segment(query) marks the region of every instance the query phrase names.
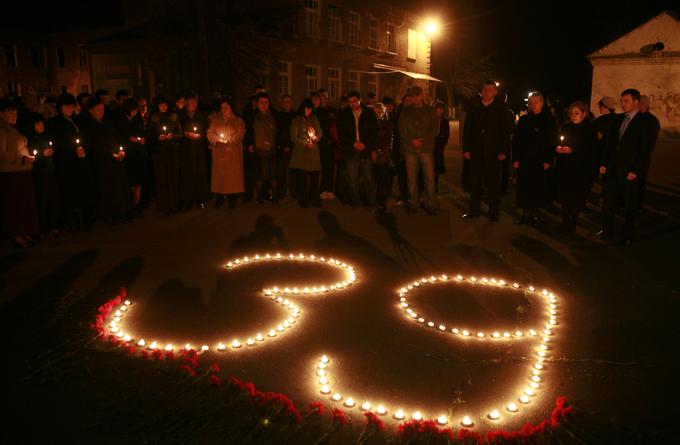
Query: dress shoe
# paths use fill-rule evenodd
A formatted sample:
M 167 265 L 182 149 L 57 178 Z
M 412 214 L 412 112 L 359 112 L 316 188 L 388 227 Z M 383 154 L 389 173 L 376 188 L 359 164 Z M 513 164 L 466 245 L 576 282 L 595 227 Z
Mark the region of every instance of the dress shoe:
M 609 240 L 612 239 L 612 235 L 608 232 L 603 229 L 602 229 L 598 231 L 590 234 L 591 237 L 597 238 L 605 240 Z
M 461 217 L 463 219 L 472 219 L 477 218 L 481 215 L 479 213 L 475 213 L 469 212 L 468 213 L 464 213 Z

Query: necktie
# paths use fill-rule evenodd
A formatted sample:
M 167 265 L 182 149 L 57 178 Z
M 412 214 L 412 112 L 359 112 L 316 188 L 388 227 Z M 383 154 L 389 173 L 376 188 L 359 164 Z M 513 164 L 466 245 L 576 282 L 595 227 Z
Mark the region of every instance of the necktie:
M 630 118 L 628 114 L 625 115 L 625 116 L 622 124 L 619 131 L 619 140 L 621 140 L 624 134 L 631 119 Z

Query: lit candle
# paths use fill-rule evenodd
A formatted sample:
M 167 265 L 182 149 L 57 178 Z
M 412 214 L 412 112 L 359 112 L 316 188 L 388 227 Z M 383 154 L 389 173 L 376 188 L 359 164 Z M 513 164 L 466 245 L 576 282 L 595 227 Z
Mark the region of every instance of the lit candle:
M 422 413 L 419 411 L 417 411 L 412 414 L 412 418 L 417 421 L 423 420 L 422 419 Z
M 513 402 L 512 402 L 508 404 L 506 408 L 509 412 L 513 412 L 513 413 L 518 411 L 518 409 L 517 405 Z
M 218 350 L 220 351 L 224 351 L 225 349 L 225 345 L 223 343 L 219 343 L 217 347 Z
M 124 150 L 123 146 L 119 146 L 119 153 L 122 153 Z
M 530 398 L 526 395 L 521 395 L 519 399 L 521 403 L 526 404 L 528 404 L 530 402 Z
M 361 405 L 362 410 L 367 411 L 369 411 L 371 408 L 371 403 L 367 401 Z
M 323 394 L 329 394 L 330 392 L 330 388 L 326 385 L 325 385 L 321 387 L 320 392 Z
M 196 133 L 197 132 L 197 128 L 195 125 L 193 128 L 193 132 Z
M 336 401 L 336 402 L 341 400 L 342 398 L 341 394 L 337 393 L 336 393 L 332 396 L 332 400 Z
M 563 146 L 565 137 L 563 135 L 561 136 L 560 137 L 560 145 Z
M 239 340 L 235 339 L 234 341 L 233 339 L 232 346 L 233 348 L 237 349 L 241 347 L 241 342 L 240 344 Z
M 143 347 L 147 344 L 146 343 L 144 339 L 140 339 L 137 344 L 139 345 L 137 346 Z
M 353 407 L 355 404 L 355 402 L 352 397 L 348 397 L 345 402 L 345 406 L 349 407 Z
M 394 414 L 395 419 L 401 420 L 405 418 L 405 415 L 403 410 L 402 409 L 398 409 Z
M 489 413 L 488 417 L 493 420 L 497 420 L 500 418 L 500 414 L 498 410 L 493 410 Z
M 168 127 L 164 126 L 163 125 L 162 130 L 164 133 L 167 132 L 167 128 Z
M 38 151 L 34 149 L 33 152 L 33 156 L 36 157 L 38 153 Z
M 437 419 L 438 424 L 442 425 L 446 425 L 448 421 L 447 417 L 444 415 L 440 415 Z
M 472 419 L 468 416 L 464 416 L 461 422 L 462 425 L 466 427 L 470 427 L 474 424 L 473 423 Z
M 52 141 L 49 141 L 48 143 L 50 147 L 50 149 L 53 145 Z
M 207 345 L 202 345 L 201 350 L 203 352 L 205 352 L 209 350 L 209 346 Z
M 379 405 L 376 410 L 377 414 L 382 415 L 386 414 L 387 410 L 386 409 L 383 405 Z

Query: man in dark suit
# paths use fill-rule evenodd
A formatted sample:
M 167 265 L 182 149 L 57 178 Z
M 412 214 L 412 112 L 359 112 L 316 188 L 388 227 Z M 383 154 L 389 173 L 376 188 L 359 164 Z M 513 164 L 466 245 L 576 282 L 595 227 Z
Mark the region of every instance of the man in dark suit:
M 641 186 L 655 138 L 650 120 L 645 117 L 639 110 L 640 91 L 633 89 L 626 89 L 621 95 L 621 105 L 624 113 L 617 116 L 604 155 L 600 171 L 604 178 L 603 226 L 596 236 L 608 239 L 613 238 L 615 226 L 615 214 L 618 202 L 622 199 L 624 206 L 625 221 L 622 230 L 620 241 L 623 246 L 631 243 L 638 207 L 638 203 L 641 196 Z
M 508 157 L 510 149 L 510 138 L 514 124 L 512 120 L 512 115 L 501 100 L 496 100 L 497 88 L 495 81 L 486 81 L 481 91 L 481 100 L 471 109 L 466 118 L 463 136 L 463 152 L 464 158 L 470 161 L 470 211 L 461 216 L 465 219 L 476 218 L 480 216 L 482 189 L 482 183 L 486 185 L 489 208 L 489 221 L 496 222 L 499 218 L 501 193 L 500 174 L 500 165 Z
M 351 191 L 351 204 L 354 211 L 359 211 L 361 207 L 359 180 L 359 169 L 361 171 L 366 189 L 367 200 L 371 213 L 377 213 L 376 186 L 373 175 L 373 165 L 370 155 L 376 144 L 378 129 L 378 120 L 373 110 L 368 108 L 361 103 L 360 93 L 353 91 L 348 94 L 348 107 L 340 113 L 338 124 L 338 132 L 341 148 L 345 161 L 347 176 Z

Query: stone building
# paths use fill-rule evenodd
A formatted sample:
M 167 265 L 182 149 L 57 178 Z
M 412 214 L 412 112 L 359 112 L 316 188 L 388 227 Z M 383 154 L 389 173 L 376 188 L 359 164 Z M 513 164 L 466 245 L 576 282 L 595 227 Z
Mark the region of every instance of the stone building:
M 192 89 L 198 90 L 205 101 L 229 93 L 242 102 L 251 92 L 254 84 L 263 84 L 276 100 L 283 93 L 292 94 L 296 102 L 316 90 L 325 87 L 334 101 L 351 90 L 358 90 L 364 95 L 372 91 L 380 98 L 384 96 L 400 97 L 412 83 L 420 85 L 429 92 L 435 79 L 430 76 L 431 41 L 422 31 L 422 18 L 382 1 L 342 0 L 252 0 L 248 2 L 227 2 L 214 0 L 165 2 L 156 0 L 124 0 L 126 23 L 124 29 L 91 41 L 87 46 L 91 59 L 92 81 L 94 88 L 105 88 L 111 91 L 124 87 L 139 95 L 151 97 L 157 94 L 172 95 Z
M 673 11 L 668 10 L 651 19 L 634 30 L 587 56 L 593 65 L 591 109 L 597 110 L 597 103 L 601 97 L 606 95 L 616 97 L 626 88 L 635 88 L 650 97 L 651 111 L 659 119 L 662 129 L 662 136 L 680 137 L 680 15 Z

